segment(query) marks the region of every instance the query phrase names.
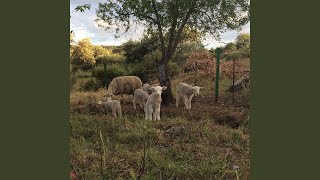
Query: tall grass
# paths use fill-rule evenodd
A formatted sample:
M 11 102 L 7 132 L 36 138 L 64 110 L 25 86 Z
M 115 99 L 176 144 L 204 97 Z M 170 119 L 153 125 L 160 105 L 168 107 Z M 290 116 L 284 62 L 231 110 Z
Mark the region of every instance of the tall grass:
M 160 121 L 146 121 L 139 118 L 131 117 L 126 116 L 122 118 L 111 119 L 107 117 L 101 116 L 71 115 L 71 156 L 73 164 L 71 166 L 77 173 L 79 179 L 102 179 L 101 166 L 106 179 L 205 179 L 235 179 L 235 175 L 227 172 L 234 170 L 233 166 L 239 166 L 238 173 L 240 179 L 249 179 L 249 135 L 238 129 L 230 129 L 229 127 L 216 125 L 212 119 L 203 119 L 197 122 L 178 118 L 173 119 L 165 118 Z M 101 164 L 101 152 L 105 152 L 103 157 L 105 158 L 103 166 Z M 180 130 L 168 131 L 176 127 L 184 127 Z M 107 142 L 103 146 L 101 142 Z M 105 151 L 100 148 L 104 147 Z

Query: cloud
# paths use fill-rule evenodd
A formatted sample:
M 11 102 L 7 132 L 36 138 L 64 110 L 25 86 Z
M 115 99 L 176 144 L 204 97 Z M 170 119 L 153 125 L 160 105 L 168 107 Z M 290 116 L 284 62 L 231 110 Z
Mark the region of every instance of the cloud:
M 221 36 L 221 40 L 219 41 L 218 41 L 211 37 L 212 38 L 208 37 L 203 41 L 203 43 L 207 49 L 214 48 L 218 47 L 223 46 L 228 43 L 233 42 L 240 33 L 249 33 L 250 35 L 250 22 L 243 26 L 243 27 L 239 32 L 234 30 L 235 31 L 228 31 L 222 34 Z
M 75 35 L 75 40 L 76 42 L 84 38 L 90 38 L 93 44 L 98 45 L 119 45 L 131 39 L 136 40 L 142 37 L 144 29 L 144 27 L 138 25 L 133 27 L 132 30 L 124 34 L 120 34 L 120 38 L 115 38 L 115 26 L 111 27 L 108 31 L 103 28 L 98 26 L 98 25 L 95 21 L 96 17 L 95 10 L 98 6 L 97 2 L 93 2 L 88 0 L 81 0 L 73 1 L 71 0 L 70 10 L 71 14 L 70 23 L 70 30 L 73 30 Z M 87 3 L 91 3 L 91 9 L 84 12 L 72 12 L 76 7 L 80 5 L 86 4 Z
M 120 38 L 115 38 L 115 27 L 111 27 L 109 30 L 105 31 L 103 27 L 98 27 L 97 23 L 95 22 L 96 16 L 95 12 L 98 7 L 98 2 L 93 2 L 92 0 L 70 0 L 70 10 L 71 14 L 70 23 L 70 30 L 73 30 L 75 35 L 75 40 L 76 42 L 82 39 L 87 37 L 91 39 L 92 43 L 96 45 L 120 45 L 125 42 L 129 40 L 136 40 L 142 37 L 145 28 L 141 25 L 136 25 L 132 30 L 125 34 L 120 34 Z M 207 37 L 203 42 L 206 48 L 211 49 L 209 48 L 214 48 L 225 45 L 227 43 L 234 41 L 239 33 L 250 33 L 250 22 L 244 26 L 240 32 L 234 31 L 227 31 L 221 35 L 221 41 L 217 41 L 212 37 Z M 89 4 L 91 5 L 91 9 L 84 12 L 74 12 L 74 10 L 78 5 Z M 104 1 L 99 1 L 100 2 Z

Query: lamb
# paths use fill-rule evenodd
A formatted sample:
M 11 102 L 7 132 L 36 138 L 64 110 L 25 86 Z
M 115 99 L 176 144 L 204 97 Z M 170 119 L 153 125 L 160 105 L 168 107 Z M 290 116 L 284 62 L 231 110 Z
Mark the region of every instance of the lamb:
M 157 86 L 149 88 L 152 92 L 152 93 L 148 98 L 145 107 L 145 119 L 148 120 L 160 120 L 160 113 L 161 101 L 162 101 L 161 97 L 162 91 L 166 90 L 168 88 L 165 86 Z
M 105 102 L 99 101 L 98 104 L 101 104 L 103 107 L 105 113 L 109 112 L 111 111 L 113 116 L 116 117 L 117 117 L 117 113 L 121 118 L 122 115 L 121 106 L 119 101 L 117 100 L 112 100 L 111 97 L 115 95 L 111 94 L 113 93 L 107 92 L 105 96 L 107 99 L 107 101 Z
M 142 89 L 147 92 L 148 92 L 149 95 L 152 94 L 152 90 L 150 90 L 150 86 L 151 87 L 148 83 L 147 83 L 143 84 L 143 85 Z
M 201 87 L 196 86 L 192 86 L 185 83 L 179 83 L 176 88 L 176 107 L 180 106 L 179 105 L 179 99 L 181 96 L 184 100 L 185 108 L 187 109 L 191 109 L 191 101 L 193 97 L 194 96 L 198 95 Z
M 114 95 L 118 95 L 129 94 L 127 95 L 133 94 L 135 90 L 142 87 L 142 82 L 140 78 L 136 76 L 121 76 L 113 79 L 110 83 L 108 87 L 108 92 L 112 93 Z
M 99 114 L 104 112 L 104 110 L 102 106 L 100 101 L 96 102 L 91 102 L 88 104 L 86 106 L 87 109 L 89 114 Z
M 149 96 L 148 92 L 147 92 L 142 89 L 136 89 L 134 92 L 133 104 L 135 111 L 136 109 L 136 102 L 138 102 L 139 103 L 141 108 L 144 108 L 147 100 Z

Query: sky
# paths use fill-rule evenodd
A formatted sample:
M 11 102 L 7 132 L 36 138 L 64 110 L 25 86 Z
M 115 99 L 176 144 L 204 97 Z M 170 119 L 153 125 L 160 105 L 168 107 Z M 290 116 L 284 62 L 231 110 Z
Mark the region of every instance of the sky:
M 138 40 L 143 34 L 143 30 L 144 30 L 143 26 L 137 26 L 131 31 L 125 34 L 120 36 L 120 38 L 114 38 L 115 33 L 115 29 L 111 28 L 110 30 L 106 31 L 102 28 L 97 26 L 97 24 L 93 21 L 97 18 L 95 12 L 99 2 L 103 2 L 103 0 L 95 0 L 97 1 L 89 0 L 70 0 L 70 11 L 71 15 L 70 22 L 70 30 L 73 30 L 75 35 L 75 41 L 77 41 L 87 37 L 91 39 L 92 43 L 95 45 L 120 45 L 125 42 L 129 40 Z M 223 46 L 227 43 L 234 41 L 239 33 L 250 33 L 250 22 L 244 26 L 240 32 L 236 31 L 228 31 L 222 34 L 220 42 L 217 41 L 213 38 L 207 38 L 202 42 L 207 49 Z M 75 12 L 74 9 L 78 6 L 85 4 L 91 4 L 91 9 L 84 12 Z

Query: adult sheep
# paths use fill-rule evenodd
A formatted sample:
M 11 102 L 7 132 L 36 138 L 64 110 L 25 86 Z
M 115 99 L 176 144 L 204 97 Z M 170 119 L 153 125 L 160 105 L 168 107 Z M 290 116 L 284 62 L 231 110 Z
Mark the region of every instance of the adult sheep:
M 191 101 L 193 97 L 193 96 L 198 95 L 201 87 L 196 86 L 192 86 L 185 83 L 179 83 L 176 88 L 176 107 L 180 106 L 179 105 L 179 101 L 180 97 L 182 97 L 184 101 L 185 107 L 187 109 L 191 109 Z
M 110 83 L 108 87 L 108 92 L 110 92 L 115 95 L 121 95 L 125 94 L 129 95 L 134 93 L 135 90 L 142 87 L 142 82 L 140 78 L 136 76 L 121 76 L 113 79 Z

